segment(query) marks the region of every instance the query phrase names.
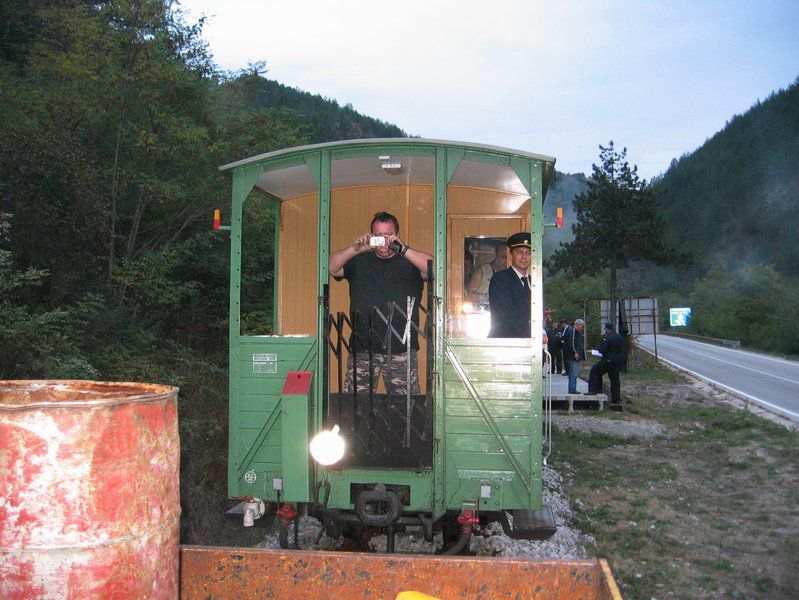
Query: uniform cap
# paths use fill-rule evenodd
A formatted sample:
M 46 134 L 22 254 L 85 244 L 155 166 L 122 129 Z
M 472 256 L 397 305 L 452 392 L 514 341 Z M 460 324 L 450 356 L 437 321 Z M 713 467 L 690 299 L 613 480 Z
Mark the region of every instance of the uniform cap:
M 609 322 L 606 322 L 604 326 L 605 328 L 605 330 L 613 330 L 614 328 L 613 324 Z
M 531 237 L 529 232 L 521 232 L 514 234 L 507 238 L 506 245 L 511 249 L 521 247 L 531 248 L 530 241 Z

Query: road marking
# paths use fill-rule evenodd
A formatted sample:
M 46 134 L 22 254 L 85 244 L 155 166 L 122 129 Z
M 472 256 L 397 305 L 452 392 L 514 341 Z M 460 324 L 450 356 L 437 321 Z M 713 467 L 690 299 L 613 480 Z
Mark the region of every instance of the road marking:
M 785 416 L 787 414 L 791 420 L 799 421 L 799 414 L 787 409 L 764 400 L 712 379 L 675 363 L 660 356 L 656 360 L 660 360 L 680 370 L 691 374 L 699 378 L 712 383 L 737 395 L 742 396 L 760 405 L 764 405 Z M 647 348 L 639 345 L 639 347 L 648 352 L 654 356 L 654 352 Z
M 711 360 L 714 360 L 735 366 L 739 368 L 749 370 L 760 374 L 767 375 L 769 378 L 782 380 L 792 384 L 799 384 L 799 381 L 790 379 L 776 375 L 772 373 L 751 368 L 735 362 L 729 361 L 706 354 L 675 345 L 666 344 L 666 346 L 674 348 L 678 350 L 695 354 Z

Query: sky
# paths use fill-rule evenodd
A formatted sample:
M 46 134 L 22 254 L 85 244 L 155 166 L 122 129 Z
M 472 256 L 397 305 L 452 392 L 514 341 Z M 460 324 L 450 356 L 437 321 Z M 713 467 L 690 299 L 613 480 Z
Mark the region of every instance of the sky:
M 321 0 L 179 0 L 190 22 L 205 14 L 204 34 L 218 68 L 231 73 L 265 60 L 268 78 L 352 106 L 358 112 L 397 125 L 409 134 L 429 138 L 492 144 L 556 157 L 559 171 L 589 173 L 602 145 L 611 140 L 628 150 L 628 158 L 648 180 L 666 170 L 671 160 L 697 148 L 730 120 L 773 92 L 791 85 L 799 75 L 799 2 L 795 0 L 662 1 L 418 0 L 393 1 Z

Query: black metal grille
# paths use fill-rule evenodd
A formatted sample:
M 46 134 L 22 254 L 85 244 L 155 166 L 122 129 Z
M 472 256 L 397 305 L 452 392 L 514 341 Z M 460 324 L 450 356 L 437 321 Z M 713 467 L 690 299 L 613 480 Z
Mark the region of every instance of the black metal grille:
M 347 452 L 340 465 L 344 467 L 366 467 L 423 469 L 432 467 L 432 439 L 433 412 L 426 395 L 411 395 L 410 445 L 406 447 L 406 396 L 389 396 L 385 394 L 330 394 L 328 401 L 329 412 L 324 420 L 327 429 L 338 423 L 347 445 Z
M 425 326 L 422 330 L 412 322 L 410 312 L 392 302 L 385 313 L 374 307 L 365 314 L 361 312 L 329 314 L 327 285 L 323 299 L 327 316 L 326 329 L 324 388 L 324 424 L 328 428 L 338 424 L 347 444 L 348 452 L 340 466 L 425 469 L 432 467 L 433 433 L 433 370 L 434 306 L 432 290 L 432 263 L 428 263 L 427 307 L 419 305 L 419 310 L 426 314 Z M 409 322 L 425 345 L 420 350 L 426 353 L 426 394 L 394 393 L 390 381 L 386 381 L 387 393 L 378 393 L 376 381 L 371 367 L 374 354 L 385 354 L 391 362 L 391 336 L 401 339 Z M 344 352 L 353 355 L 357 332 L 359 323 L 368 324 L 368 339 L 357 338 L 370 360 L 368 391 L 358 391 L 358 376 L 353 374 L 353 392 L 344 392 L 345 363 Z M 338 359 L 337 378 L 339 393 L 329 393 L 329 352 Z M 385 340 L 374 335 L 374 324 L 378 318 L 386 325 Z

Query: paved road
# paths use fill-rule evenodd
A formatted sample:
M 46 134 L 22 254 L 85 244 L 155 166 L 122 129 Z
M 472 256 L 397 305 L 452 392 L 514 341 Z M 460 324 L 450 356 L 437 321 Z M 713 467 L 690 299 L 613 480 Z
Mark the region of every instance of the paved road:
M 799 421 L 799 362 L 786 360 L 740 350 L 727 348 L 681 338 L 659 335 L 657 339 L 658 356 L 680 368 L 708 380 L 762 405 L 795 421 Z M 650 352 L 654 351 L 653 335 L 643 335 L 638 338 L 639 345 Z

